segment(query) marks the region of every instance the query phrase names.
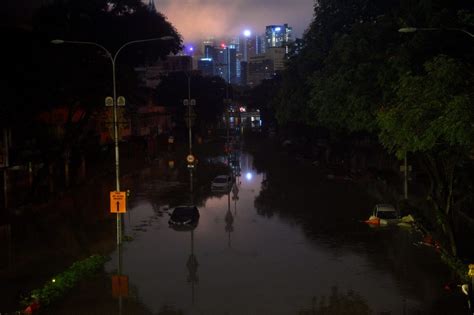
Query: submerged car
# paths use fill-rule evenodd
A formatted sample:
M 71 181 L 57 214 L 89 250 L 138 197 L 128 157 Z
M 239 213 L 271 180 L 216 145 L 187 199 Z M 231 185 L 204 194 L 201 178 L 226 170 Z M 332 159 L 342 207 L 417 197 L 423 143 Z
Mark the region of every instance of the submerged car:
M 216 177 L 215 177 L 212 182 L 211 185 L 211 190 L 220 191 L 225 191 L 230 190 L 230 189 L 232 186 L 233 180 L 232 182 L 232 177 L 229 175 L 220 175 Z
M 389 204 L 376 204 L 373 210 L 372 217 L 378 218 L 380 220 L 380 224 L 385 224 L 398 223 L 400 218 L 399 214 L 395 207 L 393 205 Z
M 168 222 L 170 226 L 175 227 L 180 227 L 184 228 L 191 227 L 196 227 L 200 216 L 198 208 L 195 206 L 177 206 L 173 211 Z

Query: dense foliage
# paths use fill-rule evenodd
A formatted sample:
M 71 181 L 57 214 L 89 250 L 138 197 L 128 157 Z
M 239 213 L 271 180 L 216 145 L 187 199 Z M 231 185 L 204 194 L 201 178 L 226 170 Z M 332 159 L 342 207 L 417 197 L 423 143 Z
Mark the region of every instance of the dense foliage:
M 63 297 L 66 293 L 77 285 L 77 283 L 87 277 L 92 275 L 100 270 L 108 259 L 107 257 L 98 255 L 93 255 L 85 259 L 76 262 L 65 271 L 55 276 L 42 287 L 34 290 L 22 302 L 23 306 L 27 306 L 33 303 L 37 303 L 43 306 L 46 306 Z
M 45 168 L 36 174 L 45 174 L 49 166 L 64 163 L 66 169 L 70 163 L 78 165 L 77 159 L 86 152 L 93 155 L 100 149 L 98 131 L 94 118 L 104 107 L 105 97 L 113 95 L 112 60 L 114 56 L 117 94 L 125 97 L 128 105 L 145 102 L 146 94 L 140 86 L 134 67 L 155 61 L 181 49 L 182 38 L 162 14 L 150 8 L 138 0 L 93 0 L 89 1 L 73 0 L 58 0 L 49 2 L 35 12 L 32 24 L 28 28 L 2 27 L 8 47 L 2 66 L 8 78 L 3 96 L 3 104 L 0 108 L 0 126 L 11 129 L 13 147 L 10 151 L 10 163 L 23 164 L 32 162 Z M 131 42 L 164 37 L 168 39 L 129 44 Z M 52 44 L 55 39 L 77 42 L 75 43 Z M 50 112 L 49 124 L 38 116 Z M 45 180 L 34 178 L 34 182 Z
M 424 0 L 402 1 L 346 1 L 320 0 L 315 3 L 313 21 L 291 55 L 278 90 L 278 95 L 266 103 L 274 108 L 276 118 L 281 126 L 291 126 L 296 123 L 316 127 L 324 127 L 338 133 L 364 132 L 377 137 L 388 152 L 402 158 L 408 154 L 413 158 L 419 160 L 430 180 L 427 198 L 432 202 L 433 215 L 454 254 L 456 247 L 451 218 L 457 202 L 470 193 L 467 189 L 473 186 L 459 181 L 464 166 L 472 160 L 474 128 L 472 124 L 474 93 L 473 78 L 474 38 L 472 34 L 474 27 L 474 3 L 470 1 Z M 432 29 L 408 34 L 399 33 L 398 29 L 409 26 Z

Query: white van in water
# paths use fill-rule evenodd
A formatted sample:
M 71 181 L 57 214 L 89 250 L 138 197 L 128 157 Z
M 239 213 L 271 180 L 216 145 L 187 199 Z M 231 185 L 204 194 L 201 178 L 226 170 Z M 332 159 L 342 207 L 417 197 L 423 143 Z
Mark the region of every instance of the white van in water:
M 373 210 L 372 216 L 380 219 L 380 224 L 390 224 L 395 223 L 395 224 L 399 222 L 400 217 L 398 212 L 394 206 L 390 204 L 376 204 Z

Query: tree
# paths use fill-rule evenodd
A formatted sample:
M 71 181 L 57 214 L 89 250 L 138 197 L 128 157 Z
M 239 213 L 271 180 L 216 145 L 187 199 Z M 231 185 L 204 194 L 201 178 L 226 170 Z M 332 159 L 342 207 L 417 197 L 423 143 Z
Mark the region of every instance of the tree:
M 384 100 L 384 92 L 383 85 L 390 75 L 386 60 L 387 50 L 395 43 L 391 17 L 382 17 L 374 22 L 355 25 L 350 34 L 338 36 L 335 40 L 334 45 L 324 62 L 324 66 L 313 74 L 310 84 L 311 90 L 309 106 L 313 125 L 321 125 L 334 130 L 344 130 L 352 132 L 366 131 L 374 133 L 377 126 L 375 116 L 377 110 Z
M 472 60 L 474 53 L 472 44 L 462 32 L 418 32 L 409 37 L 396 31 L 402 26 L 412 26 L 442 29 L 449 28 L 472 29 L 474 5 L 471 1 L 424 0 L 414 1 L 341 1 L 321 0 L 316 2 L 314 19 L 304 36 L 302 43 L 290 58 L 282 83 L 275 107 L 276 115 L 280 124 L 294 121 L 315 127 L 324 126 L 335 131 L 380 133 L 380 139 L 389 152 L 396 152 L 399 158 L 407 152 L 423 156 L 427 172 L 432 180 L 430 195 L 435 209 L 433 213 L 455 253 L 456 249 L 448 217 L 453 212 L 453 195 L 457 184 L 456 169 L 471 150 L 472 131 L 468 122 L 472 115 L 468 105 L 472 98 Z
M 373 37 L 383 35 L 388 35 L 384 42 L 389 42 L 389 38 L 393 38 L 387 31 L 387 21 L 398 2 L 392 1 L 377 2 L 368 0 L 364 1 L 337 1 L 321 0 L 316 2 L 314 10 L 314 18 L 297 49 L 296 54 L 291 56 L 286 70 L 283 75 L 283 81 L 276 108 L 276 113 L 280 122 L 285 123 L 292 120 L 315 126 L 325 121 L 334 127 L 334 120 L 339 119 L 337 115 L 325 115 L 325 111 L 333 112 L 331 102 L 348 113 L 348 117 L 356 117 L 351 113 L 351 108 L 345 108 L 345 102 L 348 98 L 355 106 L 373 106 L 366 103 L 372 101 L 374 92 L 373 85 L 377 84 L 377 67 L 380 63 L 381 47 L 377 47 L 378 51 L 374 53 L 370 52 Z M 370 118 L 364 118 L 361 110 L 357 119 L 362 120 L 353 124 L 349 129 L 372 129 L 361 125 L 367 123 L 372 124 Z M 347 121 L 342 117 L 336 126 L 346 126 Z M 357 55 L 364 63 L 359 65 L 357 59 L 351 61 L 350 57 Z M 352 95 L 346 95 L 344 88 L 352 89 Z M 368 97 L 363 94 L 368 91 L 372 92 Z M 365 81 L 366 86 L 359 85 Z
M 57 38 L 67 40 L 93 42 L 101 44 L 113 54 L 125 43 L 129 41 L 166 36 L 171 36 L 175 40 L 137 44 L 133 47 L 128 47 L 121 52 L 117 62 L 117 90 L 129 100 L 138 98 L 138 81 L 134 69 L 137 64 L 153 61 L 170 53 L 179 51 L 182 43 L 181 37 L 161 13 L 149 10 L 140 0 L 112 1 L 95 0 L 89 1 L 72 0 L 68 1 L 57 0 L 41 8 L 36 12 L 31 30 L 17 31 L 11 38 L 7 70 L 10 77 L 7 96 L 7 106 L 1 112 L 4 123 L 13 125 L 16 148 L 25 152 L 39 152 L 40 159 L 52 163 L 63 159 L 67 161 L 72 152 L 78 152 L 96 148 L 97 143 L 93 141 L 95 136 L 87 127 L 92 116 L 97 110 L 103 108 L 105 97 L 112 95 L 112 69 L 109 58 L 104 55 L 104 51 L 89 45 L 52 45 L 50 41 Z M 43 126 L 37 124 L 37 116 L 39 112 L 51 110 L 58 107 L 65 107 L 68 111 L 64 135 L 57 139 L 46 133 Z M 34 158 L 25 154 L 16 154 L 24 158 L 19 163 L 30 161 Z M 71 119 L 79 108 L 83 114 L 80 120 Z
M 378 122 L 381 129 L 380 138 L 383 144 L 400 158 L 411 152 L 421 156 L 430 179 L 429 199 L 432 203 L 435 217 L 448 239 L 453 254 L 456 254 L 456 243 L 453 234 L 451 216 L 454 209 L 457 172 L 460 163 L 466 160 L 473 148 L 474 130 L 472 123 L 474 116 L 474 111 L 472 107 L 474 78 L 472 74 L 473 66 L 443 55 L 440 55 L 425 63 L 425 73 L 416 75 L 408 72 L 400 78 L 393 107 L 382 108 L 378 114 Z

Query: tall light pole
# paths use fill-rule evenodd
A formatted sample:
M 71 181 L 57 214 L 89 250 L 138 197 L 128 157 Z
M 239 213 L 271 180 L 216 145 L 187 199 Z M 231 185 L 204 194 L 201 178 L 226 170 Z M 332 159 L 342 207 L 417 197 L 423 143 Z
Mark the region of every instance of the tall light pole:
M 226 138 L 227 158 L 228 165 L 230 168 L 230 155 L 231 151 L 230 142 L 230 122 L 231 104 L 232 102 L 230 98 L 229 100 L 229 83 L 226 82 L 226 97 L 224 101 L 226 110 Z
M 184 105 L 188 107 L 187 120 L 188 124 L 188 128 L 189 148 L 189 155 L 192 155 L 192 130 L 191 126 L 192 122 L 192 111 L 191 107 L 196 105 L 196 103 L 195 99 L 191 99 L 191 74 L 186 72 L 185 73 L 187 77 L 187 87 L 188 95 L 187 100 L 184 100 Z
M 474 39 L 474 34 L 460 28 L 421 28 L 413 27 L 409 26 L 411 27 L 406 27 L 398 29 L 398 32 L 403 33 L 413 33 L 419 31 L 447 31 L 460 32 L 465 34 L 469 36 Z M 405 152 L 404 163 L 404 195 L 405 199 L 408 199 L 408 175 L 409 167 L 407 164 L 407 156 Z
M 97 47 L 104 51 L 111 62 L 112 68 L 113 98 L 113 119 L 114 137 L 115 159 L 115 172 L 116 192 L 120 192 L 119 151 L 118 129 L 117 116 L 117 106 L 116 79 L 116 60 L 118 55 L 123 48 L 132 44 L 139 43 L 155 41 L 166 40 L 171 40 L 174 38 L 171 36 L 162 36 L 164 37 L 146 39 L 140 40 L 129 41 L 124 44 L 118 49 L 113 56 L 104 46 L 94 42 L 82 41 L 71 41 L 67 40 L 57 39 L 51 41 L 52 44 L 70 44 L 89 45 Z M 117 245 L 121 245 L 121 213 L 117 213 Z
M 188 94 L 187 99 L 183 100 L 183 105 L 187 107 L 187 113 L 185 113 L 185 118 L 187 125 L 188 129 L 189 147 L 189 152 L 186 158 L 187 162 L 187 166 L 189 170 L 190 176 L 190 201 L 193 205 L 193 169 L 195 164 L 195 158 L 192 152 L 192 128 L 193 120 L 195 119 L 195 115 L 194 110 L 191 108 L 196 105 L 196 100 L 191 98 L 191 77 L 192 73 L 190 71 L 189 73 L 185 71 L 187 78 L 187 90 Z

